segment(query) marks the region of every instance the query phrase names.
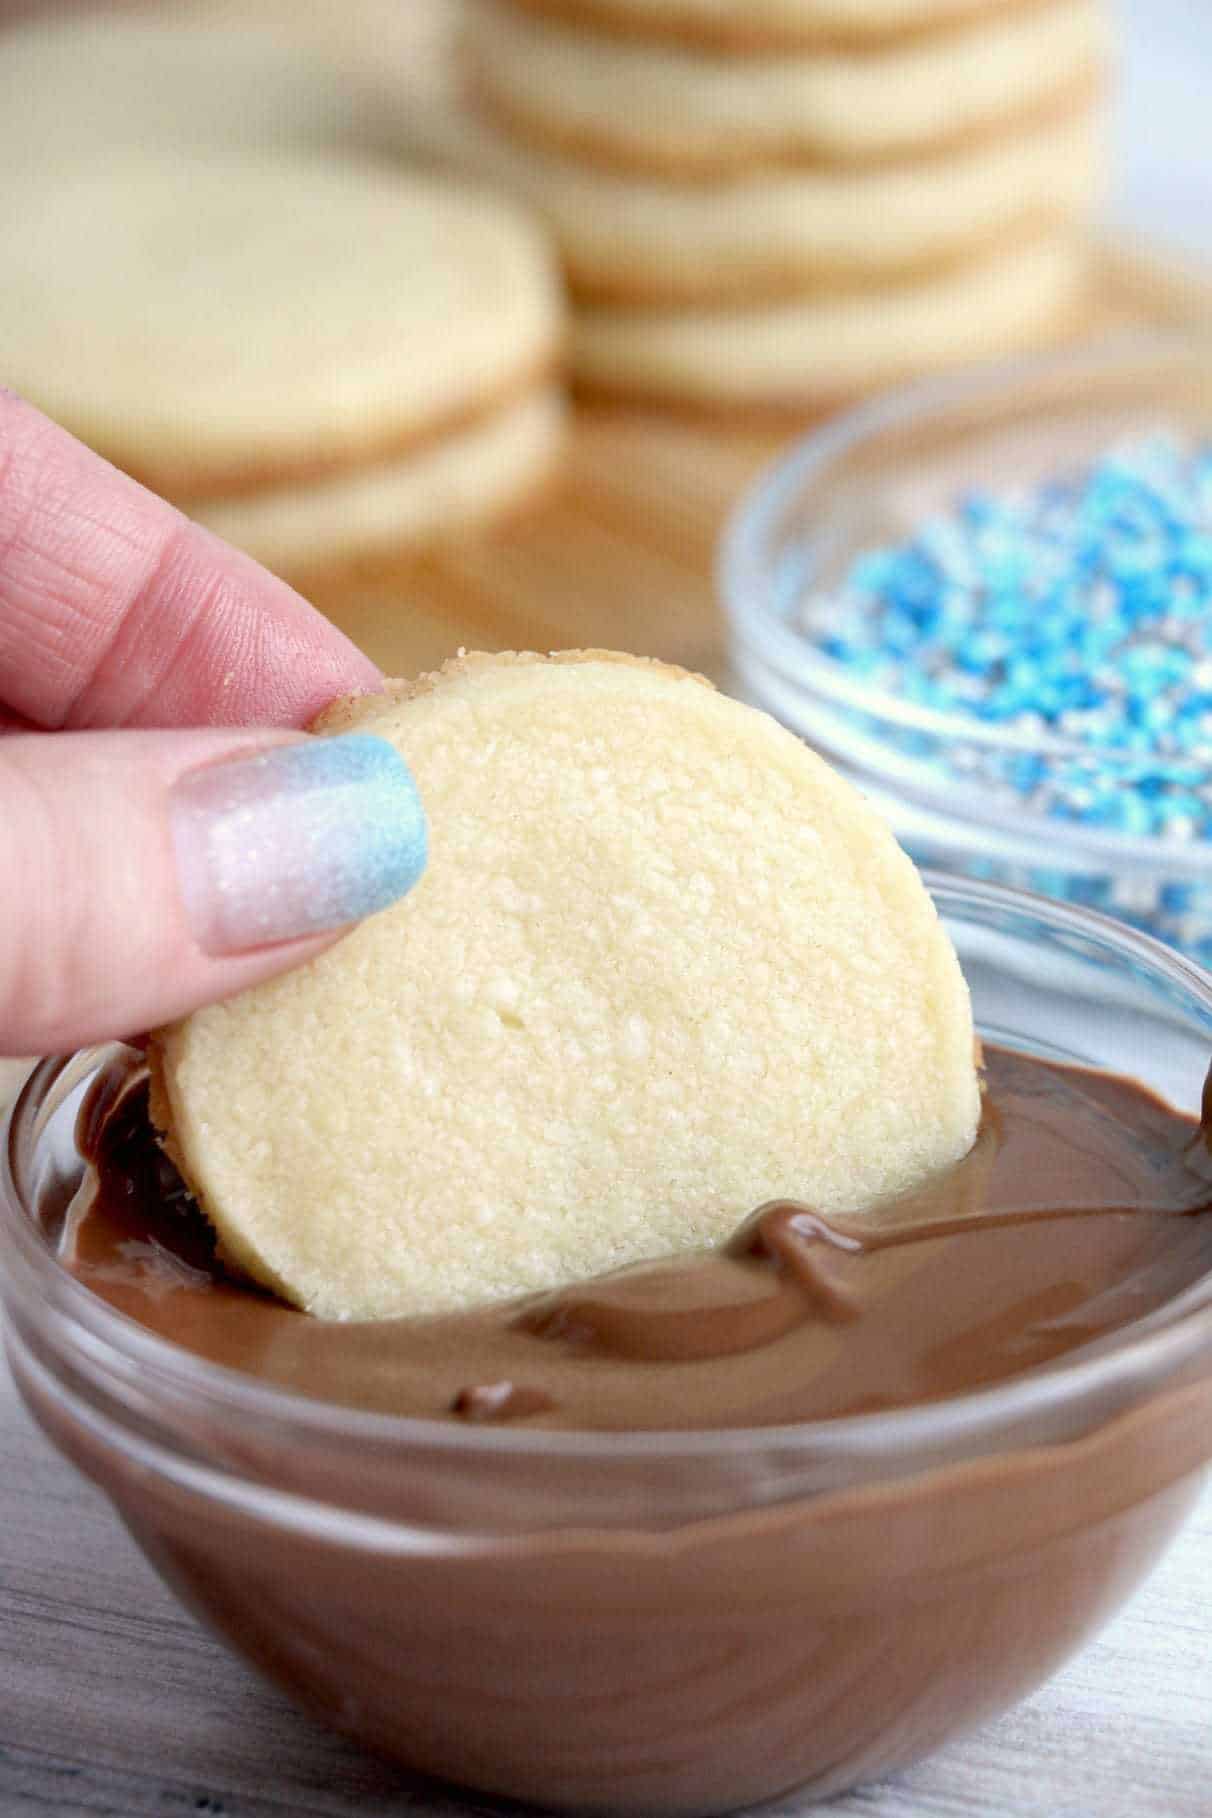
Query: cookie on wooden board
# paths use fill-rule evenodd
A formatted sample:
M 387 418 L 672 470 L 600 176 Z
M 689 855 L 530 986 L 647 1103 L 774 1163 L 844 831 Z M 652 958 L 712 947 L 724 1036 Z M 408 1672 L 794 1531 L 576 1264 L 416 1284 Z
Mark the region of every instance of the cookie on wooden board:
M 1051 119 L 950 155 L 868 166 L 757 167 L 692 181 L 596 164 L 564 152 L 523 142 L 468 106 L 416 109 L 400 128 L 409 147 L 517 198 L 549 228 L 578 299 L 625 304 L 741 304 L 862 284 L 875 289 L 891 280 L 994 251 L 1025 232 L 1085 220 L 1102 192 L 1107 167 L 1102 112 L 1090 96 Z
M 49 173 L 0 246 L 0 334 L 6 381 L 119 466 L 277 565 L 437 534 L 513 499 L 547 473 L 559 444 L 562 412 L 555 384 L 566 330 L 559 284 L 542 233 L 504 199 L 475 194 L 450 179 L 298 154 L 214 154 L 191 162 L 136 154 Z
M 760 165 L 869 162 L 961 151 L 976 140 L 1058 116 L 1070 97 L 1086 95 L 1103 80 L 1110 57 L 1110 27 L 1101 0 L 1057 0 L 971 22 L 945 34 L 860 52 L 786 51 L 746 57 L 651 43 L 568 27 L 504 0 L 476 0 L 464 32 L 464 54 L 478 102 L 519 137 L 610 164 L 686 179 Z
M 820 295 L 720 308 L 581 307 L 574 317 L 571 367 L 579 385 L 591 392 L 715 411 L 796 411 L 828 405 L 925 373 L 1047 346 L 1080 328 L 1089 306 L 1090 260 L 1088 244 L 1070 232 L 1014 242 L 989 256 L 923 277 L 866 289 L 826 291 Z

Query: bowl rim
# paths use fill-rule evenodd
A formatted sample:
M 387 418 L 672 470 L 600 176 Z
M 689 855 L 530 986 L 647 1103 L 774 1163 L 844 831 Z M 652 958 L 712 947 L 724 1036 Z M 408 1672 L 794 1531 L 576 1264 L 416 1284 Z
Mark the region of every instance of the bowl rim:
M 1176 1313 L 1152 1330 L 1164 1307 L 1120 1343 L 1113 1337 L 1095 1357 L 1056 1364 L 939 1401 L 831 1419 L 739 1428 L 624 1431 L 470 1426 L 438 1418 L 366 1411 L 313 1397 L 204 1359 L 158 1336 L 105 1302 L 60 1265 L 37 1231 L 18 1187 L 16 1147 L 25 1122 L 36 1124 L 47 1092 L 63 1075 L 116 1044 L 102 1044 L 35 1065 L 0 1125 L 0 1246 L 13 1246 L 47 1292 L 36 1310 L 21 1306 L 24 1317 L 54 1314 L 67 1323 L 74 1367 L 114 1363 L 145 1386 L 158 1379 L 231 1417 L 274 1422 L 282 1434 L 315 1434 L 403 1451 L 520 1458 L 592 1458 L 621 1461 L 676 1457 L 708 1460 L 794 1454 L 903 1464 L 941 1444 L 957 1446 L 1028 1414 L 1052 1412 L 1150 1373 L 1178 1367 L 1199 1351 L 1212 1351 L 1212 1298 Z M 940 912 L 966 905 L 989 911 L 1029 912 L 1059 933 L 1094 939 L 1163 981 L 1212 1020 L 1212 974 L 1172 948 L 1112 917 L 1021 889 L 923 869 L 922 876 Z M 0 1247 L 0 1291 L 7 1287 L 5 1259 Z
M 1149 753 L 1112 745 L 1097 747 L 1043 730 L 1003 728 L 967 715 L 918 705 L 855 677 L 791 627 L 769 602 L 770 555 L 778 548 L 778 526 L 804 488 L 820 479 L 832 466 L 886 431 L 905 428 L 1013 391 L 1016 386 L 1112 376 L 1149 364 L 1202 365 L 1212 374 L 1212 335 L 1193 330 L 1164 332 L 1131 330 L 1109 335 L 1090 346 L 984 364 L 959 373 L 917 381 L 865 401 L 807 432 L 767 466 L 731 509 L 717 549 L 714 579 L 734 649 L 744 649 L 825 710 L 843 709 L 879 719 L 892 728 L 1010 756 L 1026 754 L 1051 760 L 1097 761 L 1129 771 L 1154 761 Z M 1025 806 L 1006 809 L 1003 818 L 1021 832 L 1047 829 L 1054 840 L 1059 829 L 1082 846 L 1127 859 L 1158 856 L 1203 871 L 1212 861 L 1198 862 L 1198 849 L 1152 836 L 1129 835 L 1040 815 Z M 952 801 L 969 793 L 959 777 L 946 784 Z M 980 818 L 988 819 L 991 807 L 977 786 L 972 799 L 981 798 Z

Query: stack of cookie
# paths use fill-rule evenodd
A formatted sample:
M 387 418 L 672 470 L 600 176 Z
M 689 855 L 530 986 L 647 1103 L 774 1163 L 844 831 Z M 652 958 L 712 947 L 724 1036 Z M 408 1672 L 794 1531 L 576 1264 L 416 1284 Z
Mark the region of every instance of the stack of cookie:
M 4 380 L 114 462 L 277 571 L 296 576 L 429 543 L 519 504 L 546 482 L 560 456 L 566 415 L 560 370 L 566 333 L 562 292 L 546 239 L 525 212 L 438 175 L 402 171 L 369 159 L 361 92 L 304 39 L 266 25 L 225 25 L 198 12 L 175 23 L 98 16 L 38 23 L 0 37 L 0 205 L 9 204 L 0 256 L 0 346 Z
M 1104 165 L 1100 107 L 1110 47 L 1102 0 L 473 0 L 465 32 L 463 104 L 425 129 L 445 154 L 532 204 L 555 232 L 578 304 L 573 361 L 586 387 L 713 406 L 816 404 L 939 366 L 1022 348 L 1053 338 L 1078 316 L 1084 287 L 1082 228 L 1100 194 Z

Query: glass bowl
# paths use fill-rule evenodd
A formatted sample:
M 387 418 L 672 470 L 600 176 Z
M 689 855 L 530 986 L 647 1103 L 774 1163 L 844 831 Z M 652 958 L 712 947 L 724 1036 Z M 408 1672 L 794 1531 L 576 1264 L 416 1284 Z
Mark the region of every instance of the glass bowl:
M 1079 473 L 1116 442 L 1166 429 L 1182 437 L 1212 439 L 1212 341 L 1133 335 L 1084 351 L 1026 360 L 909 388 L 854 409 L 804 438 L 762 478 L 738 508 L 722 544 L 717 576 L 728 621 L 731 691 L 771 712 L 844 770 L 873 799 L 918 862 L 1047 894 L 1112 913 L 1212 965 L 1212 843 L 1138 836 L 1040 813 L 1026 800 L 1095 780 L 1134 791 L 1148 785 L 1157 760 L 1125 749 L 1087 747 L 1047 733 L 1018 732 L 910 703 L 861 680 L 816 648 L 792 621 L 806 600 L 834 592 L 859 554 L 903 541 L 924 521 L 973 488 L 995 493 Z M 1212 791 L 1212 769 L 1194 760 L 1195 788 Z
M 1092 1351 L 986 1390 L 915 1408 L 778 1428 L 634 1434 L 530 1433 L 352 1412 L 202 1362 L 116 1313 L 55 1261 L 54 1232 L 81 1174 L 73 1123 L 83 1090 L 110 1050 L 95 1049 L 38 1067 L 13 1109 L 0 1155 L 0 1270 L 12 1371 L 43 1429 L 106 1494 L 167 1583 L 240 1655 L 330 1723 L 423 1773 L 562 1811 L 703 1817 L 802 1785 L 819 1797 L 902 1765 L 1023 1697 L 1103 1622 L 1148 1570 L 1187 1513 L 1212 1450 L 1212 1279 Z M 969 978 L 981 1033 L 1005 1045 L 1134 1074 L 1186 1110 L 1197 1110 L 1212 1040 L 1212 980 L 1172 952 L 1095 914 L 989 886 L 934 879 L 931 886 Z

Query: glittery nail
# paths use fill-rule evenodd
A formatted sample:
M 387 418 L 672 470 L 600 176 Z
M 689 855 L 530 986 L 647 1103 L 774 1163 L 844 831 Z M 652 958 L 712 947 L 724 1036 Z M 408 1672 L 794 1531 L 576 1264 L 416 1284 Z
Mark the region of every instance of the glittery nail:
M 383 909 L 410 890 L 424 871 L 427 847 L 426 820 L 414 781 L 406 763 L 385 739 L 358 733 L 328 738 L 313 738 L 196 769 L 179 779 L 170 794 L 170 819 L 182 894 L 192 932 L 202 950 L 213 955 L 239 952 L 340 927 Z

